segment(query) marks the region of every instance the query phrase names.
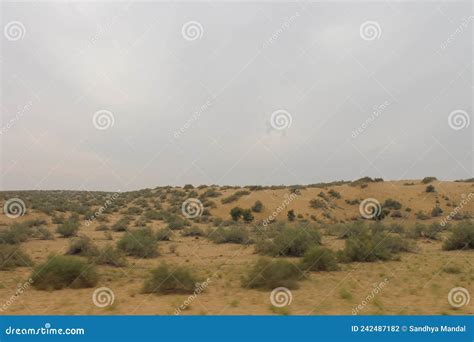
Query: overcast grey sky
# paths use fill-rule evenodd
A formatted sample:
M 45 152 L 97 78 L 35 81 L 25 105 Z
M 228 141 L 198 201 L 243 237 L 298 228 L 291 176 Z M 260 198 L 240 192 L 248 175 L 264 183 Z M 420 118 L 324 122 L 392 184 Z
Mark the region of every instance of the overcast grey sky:
M 448 180 L 473 177 L 472 68 L 472 2 L 444 3 L 384 2 L 241 3 L 204 2 L 196 3 L 146 2 L 134 3 L 56 2 L 46 3 L 16 2 L 2 3 L 1 100 L 1 189 L 57 189 L 128 190 L 161 185 L 204 184 L 294 184 L 358 178 L 366 175 L 388 179 L 410 179 L 433 175 Z

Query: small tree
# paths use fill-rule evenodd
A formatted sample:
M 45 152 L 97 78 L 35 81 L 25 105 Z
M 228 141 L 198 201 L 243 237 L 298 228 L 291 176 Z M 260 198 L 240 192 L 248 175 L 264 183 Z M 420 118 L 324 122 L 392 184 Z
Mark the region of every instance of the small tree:
M 243 219 L 246 223 L 252 222 L 254 219 L 254 215 L 253 217 L 252 213 L 250 209 L 246 209 L 242 211 L 242 215 Z
M 230 214 L 232 218 L 232 220 L 237 221 L 238 221 L 243 214 L 243 210 L 239 207 L 235 207 L 231 209 Z
M 443 211 L 439 206 L 437 206 L 433 208 L 431 212 L 431 216 L 433 217 L 437 217 L 441 215 L 442 215 Z
M 291 222 L 295 220 L 296 216 L 294 212 L 294 210 L 289 210 L 287 214 L 288 220 Z
M 263 209 L 263 203 L 261 201 L 257 200 L 254 205 L 253 205 L 251 209 L 253 212 L 260 213 Z

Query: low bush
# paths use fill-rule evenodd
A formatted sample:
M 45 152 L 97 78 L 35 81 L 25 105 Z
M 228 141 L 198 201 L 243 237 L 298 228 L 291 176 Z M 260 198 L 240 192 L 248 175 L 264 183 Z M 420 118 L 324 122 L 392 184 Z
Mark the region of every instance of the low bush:
M 159 241 L 170 241 L 173 234 L 173 233 L 170 229 L 166 228 L 163 228 L 159 230 L 158 231 L 156 234 L 156 240 Z
M 159 255 L 157 248 L 157 241 L 155 236 L 150 228 L 139 228 L 132 231 L 128 231 L 117 243 L 117 247 L 128 255 L 143 258 L 150 258 L 155 257 Z
M 424 177 L 422 180 L 422 184 L 427 184 L 437 180 L 437 178 L 435 177 Z
M 170 266 L 166 264 L 161 264 L 157 269 L 153 270 L 149 278 L 145 282 L 143 288 L 143 293 L 171 294 L 170 293 L 184 294 L 193 294 L 199 281 L 188 268 L 177 266 Z
M 130 219 L 126 217 L 120 219 L 112 225 L 111 229 L 116 232 L 120 232 L 127 231 L 130 221 Z
M 402 207 L 401 203 L 395 200 L 391 199 L 386 199 L 388 200 L 385 200 L 382 206 L 384 208 L 398 210 L 400 210 Z
M 334 198 L 338 199 L 342 198 L 341 197 L 340 193 L 333 189 L 330 189 L 328 192 L 328 194 Z
M 29 256 L 27 255 L 17 246 L 6 244 L 0 244 L 0 270 L 9 270 L 17 267 L 26 266 L 31 266 L 32 262 Z
M 245 195 L 248 195 L 252 192 L 245 190 L 240 190 L 231 195 L 227 197 L 222 199 L 221 202 L 223 204 L 227 204 L 236 201 L 241 197 Z
M 435 192 L 435 187 L 432 185 L 428 185 L 425 190 L 428 194 L 429 193 Z
M 356 235 L 350 236 L 346 241 L 345 249 L 339 253 L 340 260 L 344 262 L 373 262 L 379 260 L 388 260 L 393 259 L 394 255 L 400 252 L 409 252 L 414 250 L 414 247 L 406 241 L 397 236 L 393 236 L 385 232 L 375 232 L 368 229 L 363 229 Z
M 200 236 L 204 236 L 205 234 L 203 230 L 197 226 L 192 226 L 192 227 L 184 229 L 181 233 L 182 236 L 189 236 L 193 237 Z
M 56 232 L 65 238 L 76 236 L 79 229 L 80 225 L 78 221 L 74 219 L 69 219 L 69 220 L 65 222 L 57 227 Z
M 105 265 L 117 267 L 122 267 L 127 265 L 127 262 L 125 256 L 122 251 L 118 249 L 111 245 L 106 245 L 103 249 L 99 250 L 98 254 L 90 258 L 91 262 L 98 265 Z
M 293 222 L 295 220 L 296 216 L 294 212 L 294 210 L 289 210 L 287 213 L 287 217 L 290 222 Z
M 261 201 L 257 200 L 253 206 L 251 208 L 252 211 L 258 213 L 262 212 L 263 208 L 263 203 Z
M 27 240 L 32 234 L 32 229 L 28 225 L 24 224 L 14 224 L 7 229 L 0 232 L 0 244 L 18 244 Z
M 94 287 L 98 281 L 98 275 L 94 266 L 76 257 L 68 256 L 52 256 L 47 259 L 45 263 L 37 266 L 33 271 L 31 277 L 35 288 L 39 290 L 58 290 L 64 288 L 85 288 Z
M 318 199 L 314 199 L 310 201 L 310 207 L 314 209 L 327 209 L 327 203 L 322 200 Z
M 247 229 L 243 227 L 233 226 L 227 227 L 220 227 L 210 232 L 208 238 L 215 243 L 219 244 L 226 243 L 246 244 L 250 242 L 248 233 Z
M 332 250 L 322 247 L 316 246 L 311 248 L 305 253 L 303 258 L 300 264 L 300 268 L 305 271 L 335 271 L 339 269 L 337 263 L 336 254 Z
M 90 256 L 93 256 L 98 254 L 98 249 L 93 243 L 89 237 L 82 235 L 82 236 L 75 238 L 70 241 L 69 247 L 66 253 L 66 255 Z
M 453 250 L 474 249 L 474 223 L 470 222 L 461 222 L 456 225 L 452 230 L 451 234 L 443 244 L 443 250 Z
M 273 238 L 260 240 L 256 245 L 255 251 L 259 254 L 274 256 L 293 256 L 298 257 L 303 256 L 306 251 L 310 248 L 321 243 L 321 238 L 318 230 L 311 226 L 290 228 L 286 226 L 276 228 L 277 232 L 275 233 Z
M 109 228 L 106 224 L 102 224 L 98 226 L 94 229 L 97 231 L 105 231 L 109 230 Z
M 249 288 L 253 288 L 274 289 L 278 287 L 285 287 L 289 289 L 294 289 L 298 287 L 297 281 L 302 278 L 302 273 L 295 265 L 288 261 L 284 260 L 273 260 L 266 258 L 261 258 L 249 269 L 246 275 L 242 280 L 242 287 Z
M 437 206 L 433 208 L 431 212 L 431 216 L 434 217 L 438 217 L 442 215 L 443 214 L 443 210 L 438 206 Z

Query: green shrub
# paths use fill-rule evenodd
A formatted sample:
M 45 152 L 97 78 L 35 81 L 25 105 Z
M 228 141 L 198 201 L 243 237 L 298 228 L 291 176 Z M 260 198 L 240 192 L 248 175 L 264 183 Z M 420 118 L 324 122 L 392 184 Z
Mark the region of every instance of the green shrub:
M 98 265 L 107 265 L 117 267 L 122 267 L 127 265 L 126 259 L 122 251 L 116 248 L 115 249 L 112 245 L 108 245 L 99 251 L 97 255 L 91 257 L 90 261 Z
M 242 191 L 238 191 L 231 195 L 227 197 L 222 199 L 221 202 L 223 204 L 227 204 L 236 201 L 241 197 L 245 195 L 248 195 L 252 192 L 245 190 L 240 190 Z
M 76 257 L 68 256 L 53 256 L 48 258 L 45 263 L 37 266 L 33 271 L 31 277 L 35 288 L 39 290 L 58 290 L 64 288 L 85 288 L 94 287 L 98 281 L 98 276 L 94 266 Z
M 330 189 L 328 192 L 329 195 L 337 199 L 340 199 L 341 197 L 340 193 L 333 189 Z
M 34 236 L 40 240 L 52 240 L 54 239 L 54 235 L 45 227 L 39 227 L 35 230 L 34 235 Z
M 300 265 L 300 268 L 306 271 L 333 271 L 338 270 L 338 267 L 335 253 L 330 249 L 317 246 L 311 248 L 305 253 Z
M 157 241 L 155 236 L 150 228 L 139 228 L 132 231 L 128 231 L 117 243 L 117 247 L 128 255 L 143 258 L 151 258 L 159 255 L 157 248 Z
M 437 180 L 437 178 L 435 177 L 427 177 L 423 178 L 422 182 L 423 184 L 427 184 Z
M 242 215 L 243 213 L 243 209 L 239 207 L 235 207 L 230 210 L 230 214 L 232 218 L 233 221 L 238 221 Z
M 442 215 L 443 214 L 443 210 L 438 206 L 437 206 L 433 208 L 431 212 L 431 216 L 434 217 L 438 217 Z
M 400 210 L 402 207 L 401 203 L 395 200 L 391 199 L 386 199 L 382 206 L 384 208 L 398 210 Z
M 74 219 L 70 219 L 57 227 L 56 232 L 65 238 L 76 236 L 79 229 L 80 225 L 78 221 Z
M 70 242 L 69 247 L 66 253 L 66 255 L 90 256 L 93 256 L 98 254 L 98 248 L 94 245 L 89 237 L 82 235 L 82 236 L 75 238 L 73 238 Z
M 430 217 L 424 212 L 420 210 L 421 211 L 418 211 L 415 215 L 418 220 L 428 220 Z
M 105 231 L 109 230 L 109 228 L 106 224 L 102 224 L 95 228 L 96 231 Z
M 314 199 L 310 201 L 310 207 L 314 209 L 327 209 L 327 203 L 322 200 L 316 199 Z
M 367 229 L 363 229 L 356 235 L 352 235 L 347 239 L 345 249 L 340 254 L 341 261 L 348 262 L 356 261 L 357 262 L 373 262 L 379 260 L 389 260 L 393 258 L 396 253 L 413 251 L 414 247 L 406 241 L 397 236 L 392 236 L 384 232 L 374 232 Z
M 170 266 L 163 263 L 157 269 L 153 270 L 149 278 L 144 282 L 143 293 L 149 293 L 166 294 L 175 293 L 180 294 L 195 293 L 196 285 L 199 281 L 188 268 L 177 266 Z
M 168 229 L 175 230 L 179 230 L 191 225 L 189 221 L 179 216 L 175 215 L 171 215 L 167 217 L 166 220 L 168 224 Z
M 194 237 L 199 236 L 204 236 L 205 234 L 203 230 L 197 226 L 193 226 L 191 227 L 186 229 L 182 231 L 181 235 L 184 236 L 190 236 Z
M 305 227 L 300 227 L 292 228 L 284 226 L 281 228 L 277 228 L 278 231 L 273 238 L 261 240 L 256 244 L 256 252 L 260 254 L 272 256 L 293 256 L 298 257 L 303 256 L 307 250 L 315 245 L 320 245 L 321 241 L 321 238 L 318 230 L 311 226 Z
M 253 217 L 252 213 L 250 209 L 246 209 L 242 211 L 242 217 L 244 221 L 244 222 L 249 223 L 253 221 L 254 219 L 254 215 Z
M 170 229 L 166 228 L 162 228 L 164 229 L 160 229 L 156 234 L 156 240 L 159 241 L 170 241 L 173 234 L 173 233 Z
M 0 270 L 8 270 L 12 269 L 16 267 L 27 266 L 31 266 L 32 262 L 29 256 L 24 253 L 19 247 L 7 244 L 0 244 Z
M 254 212 L 258 213 L 262 212 L 263 208 L 263 203 L 260 201 L 258 199 L 252 207 L 251 210 Z
M 32 229 L 28 225 L 24 224 L 14 224 L 7 229 L 0 232 L 0 244 L 18 244 L 27 240 L 32 234 Z
M 246 275 L 242 280 L 242 286 L 246 288 L 254 288 L 273 289 L 279 287 L 285 287 L 291 289 L 298 288 L 297 281 L 302 278 L 302 273 L 297 267 L 288 261 L 279 259 L 280 260 L 272 260 L 265 258 L 261 258 L 250 268 Z
M 293 222 L 295 220 L 296 216 L 294 212 L 294 210 L 289 210 L 287 213 L 287 217 L 290 222 Z
M 211 232 L 208 236 L 209 239 L 215 243 L 219 244 L 226 243 L 246 244 L 250 242 L 249 239 L 249 235 L 247 229 L 243 227 L 232 226 L 228 227 L 220 227 Z
M 117 222 L 112 225 L 111 229 L 116 232 L 121 232 L 126 231 L 128 230 L 128 226 L 130 222 L 130 219 L 126 217 L 119 219 Z
M 461 222 L 456 225 L 452 230 L 451 234 L 445 242 L 444 241 L 443 248 L 445 250 L 455 250 L 470 249 L 474 249 L 474 223 L 470 222 Z

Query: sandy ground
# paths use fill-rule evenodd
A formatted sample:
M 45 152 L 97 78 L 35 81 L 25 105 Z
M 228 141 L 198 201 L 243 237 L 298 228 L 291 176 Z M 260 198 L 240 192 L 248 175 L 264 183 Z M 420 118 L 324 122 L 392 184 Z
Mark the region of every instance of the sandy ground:
M 182 237 L 176 233 L 172 242 L 159 242 L 161 256 L 151 259 L 127 258 L 129 265 L 121 268 L 99 266 L 100 281 L 95 288 L 83 289 L 66 289 L 48 292 L 29 287 L 19 296 L 12 299 L 16 289 L 29 278 L 32 269 L 21 267 L 11 271 L 0 271 L 0 305 L 8 304 L 2 314 L 130 314 L 163 315 L 174 314 L 176 308 L 187 300 L 192 302 L 181 314 L 200 315 L 255 315 L 278 314 L 305 315 L 350 315 L 359 304 L 363 307 L 358 309 L 358 314 L 417 315 L 448 314 L 474 314 L 474 299 L 466 306 L 455 310 L 446 299 L 452 287 L 465 287 L 474 297 L 474 251 L 445 251 L 441 249 L 442 242 L 422 239 L 416 241 L 419 251 L 415 253 L 402 253 L 399 261 L 343 264 L 341 271 L 312 273 L 308 279 L 300 282 L 300 287 L 292 292 L 292 303 L 283 309 L 272 308 L 270 301 L 270 291 L 247 289 L 241 287 L 241 278 L 249 267 L 258 257 L 254 252 L 254 247 L 231 244 L 215 244 L 203 238 Z M 406 185 L 412 181 L 373 183 L 363 189 L 346 185 L 330 187 L 340 192 L 342 198 L 334 201 L 336 208 L 330 211 L 335 221 L 349 220 L 359 215 L 358 205 L 345 204 L 345 199 L 374 197 L 381 202 L 388 198 L 400 201 L 403 206 L 401 212 L 410 216 L 400 219 L 386 219 L 387 223 L 396 222 L 410 228 L 416 221 L 415 213 L 420 210 L 430 213 L 438 197 L 445 215 L 452 209 L 445 204 L 451 202 L 459 203 L 463 197 L 474 190 L 473 183 L 434 182 L 437 193 L 425 193 L 426 184 Z M 188 295 L 166 295 L 144 294 L 140 291 L 149 272 L 163 261 L 175 265 L 187 265 L 200 275 L 212 279 L 204 292 L 189 300 Z M 282 204 L 288 189 L 255 191 L 235 202 L 222 206 L 220 199 L 233 193 L 235 189 L 222 190 L 224 196 L 212 199 L 218 207 L 211 210 L 212 215 L 228 219 L 230 209 L 235 206 L 250 207 L 257 200 L 261 200 L 265 207 L 264 212 L 254 215 L 260 220 L 270 215 L 275 208 Z M 30 240 L 22 244 L 22 248 L 30 255 L 36 264 L 43 262 L 49 254 L 63 254 L 70 240 L 56 236 L 53 241 Z M 321 211 L 310 208 L 309 203 L 322 189 L 313 188 L 302 191 L 288 206 L 278 219 L 285 220 L 287 210 L 291 209 L 307 218 L 312 214 L 324 221 Z M 102 308 L 95 306 L 91 299 L 94 289 L 102 286 L 110 288 L 116 296 L 113 305 Z M 116 242 L 124 233 L 112 232 L 113 241 L 106 240 L 103 232 L 94 230 L 98 223 L 81 228 L 81 233 L 91 237 L 98 246 Z M 344 241 L 331 236 L 323 236 L 323 242 L 325 246 L 336 250 L 344 246 Z M 14 222 L 38 218 L 49 219 L 45 214 L 30 212 Z M 446 273 L 443 269 L 447 266 L 458 266 L 462 271 L 457 274 Z M 474 203 L 468 203 L 461 211 L 474 214 Z M 163 222 L 155 221 L 150 225 L 154 230 L 166 226 Z M 1 216 L 0 227 L 12 223 L 11 219 Z M 385 282 L 375 297 L 367 300 L 381 282 Z M 169 245 L 177 245 L 177 253 L 171 253 Z M 403 210 L 407 207 L 413 208 L 409 214 Z M 427 224 L 443 217 L 421 222 Z M 119 216 L 113 216 L 109 221 L 114 222 Z M 49 228 L 53 232 L 56 226 L 51 224 Z M 289 258 L 295 263 L 299 260 Z

